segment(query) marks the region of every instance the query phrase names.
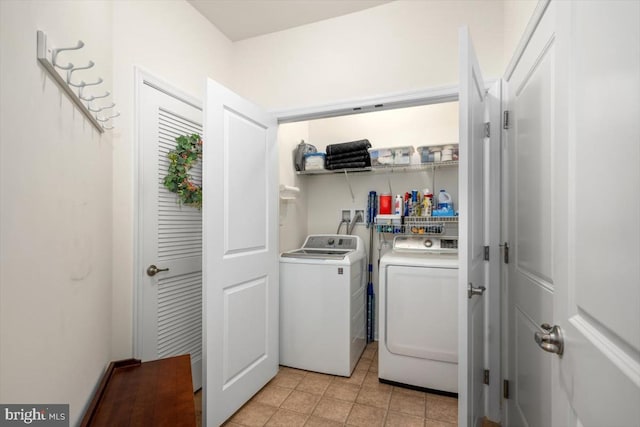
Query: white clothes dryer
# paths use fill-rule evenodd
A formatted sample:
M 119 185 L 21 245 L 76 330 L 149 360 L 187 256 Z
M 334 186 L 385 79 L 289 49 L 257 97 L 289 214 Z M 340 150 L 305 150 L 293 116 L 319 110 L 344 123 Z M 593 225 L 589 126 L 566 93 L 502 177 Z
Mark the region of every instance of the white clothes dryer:
M 443 239 L 420 236 L 397 236 L 394 240 L 393 249 L 381 258 L 379 272 L 379 362 L 378 376 L 381 382 L 408 386 L 451 394 L 458 394 L 458 272 L 457 239 Z
M 348 235 L 309 235 L 302 248 L 281 254 L 280 261 L 280 364 L 289 367 L 342 376 L 350 376 L 366 345 L 366 255 L 361 237 Z

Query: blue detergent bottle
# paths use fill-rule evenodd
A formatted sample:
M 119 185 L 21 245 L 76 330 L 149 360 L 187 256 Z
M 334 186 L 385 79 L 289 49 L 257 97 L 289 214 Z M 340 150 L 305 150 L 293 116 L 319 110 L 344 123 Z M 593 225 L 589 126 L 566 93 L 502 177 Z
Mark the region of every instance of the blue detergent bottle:
M 453 210 L 453 204 L 452 199 L 449 193 L 448 193 L 443 189 L 441 189 L 438 195 L 438 209 L 451 210 Z

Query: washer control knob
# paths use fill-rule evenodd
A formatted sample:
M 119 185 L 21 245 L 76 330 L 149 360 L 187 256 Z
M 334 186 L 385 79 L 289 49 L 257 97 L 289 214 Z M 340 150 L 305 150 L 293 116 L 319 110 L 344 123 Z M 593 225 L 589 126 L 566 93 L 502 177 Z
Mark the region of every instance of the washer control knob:
M 426 248 L 430 248 L 434 245 L 433 244 L 432 240 L 428 239 L 425 239 L 424 241 L 424 245 Z
M 330 245 L 334 245 L 335 241 L 333 238 L 329 238 L 327 242 Z

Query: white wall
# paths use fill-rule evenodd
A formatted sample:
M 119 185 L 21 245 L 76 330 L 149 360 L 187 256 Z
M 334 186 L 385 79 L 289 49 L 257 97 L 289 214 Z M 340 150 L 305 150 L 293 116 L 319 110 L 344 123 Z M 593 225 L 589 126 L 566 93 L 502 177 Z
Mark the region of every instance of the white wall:
M 337 101 L 458 83 L 458 27 L 469 24 L 485 78 L 498 77 L 504 72 L 503 43 L 503 2 L 475 0 L 447 1 L 443 0 L 423 1 L 399 0 L 360 12 L 292 29 L 238 42 L 234 45 L 233 86 L 242 95 L 268 108 L 279 109 L 328 103 Z
M 71 425 L 76 423 L 110 359 L 111 352 L 112 214 L 112 145 L 110 132 L 100 135 L 36 61 L 36 30 L 46 31 L 54 47 L 74 45 L 79 38 L 87 44 L 82 51 L 60 55 L 60 59 L 82 65 L 93 59 L 96 69 L 76 76 L 90 82 L 98 73 L 105 81 L 101 88 L 113 89 L 112 68 L 112 3 L 105 1 L 82 2 L 72 1 L 4 1 L 0 3 L 0 189 L 0 399 L 1 403 L 70 403 Z
M 114 90 L 122 116 L 116 123 L 117 129 L 114 133 L 113 169 L 113 227 L 114 233 L 113 258 L 114 262 L 113 315 L 113 359 L 132 357 L 133 326 L 134 262 L 133 244 L 134 240 L 134 170 L 135 166 L 134 67 L 138 66 L 192 96 L 202 100 L 206 78 L 210 77 L 223 84 L 229 83 L 232 43 L 185 1 L 113 1 Z
M 295 200 L 280 200 L 279 225 L 279 247 L 280 253 L 300 247 L 308 234 L 307 229 L 307 190 L 305 176 L 297 176 L 293 164 L 293 157 L 294 151 L 301 140 L 309 143 L 309 122 L 299 122 L 280 125 L 278 129 L 279 163 L 279 176 L 280 184 L 299 188 L 300 192 L 296 196 Z
M 539 0 L 508 0 L 504 2 L 504 31 L 503 44 L 505 63 L 505 68 L 510 61 L 537 4 Z

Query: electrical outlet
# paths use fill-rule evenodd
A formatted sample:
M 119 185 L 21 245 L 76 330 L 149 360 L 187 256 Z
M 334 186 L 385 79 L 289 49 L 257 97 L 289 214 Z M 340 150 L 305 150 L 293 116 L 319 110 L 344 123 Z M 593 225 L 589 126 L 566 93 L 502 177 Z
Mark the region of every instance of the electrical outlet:
M 354 212 L 353 218 L 358 218 L 357 224 L 364 224 L 366 221 L 365 215 L 365 211 L 362 209 L 356 209 Z
M 342 209 L 341 212 L 341 221 L 351 221 L 352 215 L 352 213 L 350 209 Z

